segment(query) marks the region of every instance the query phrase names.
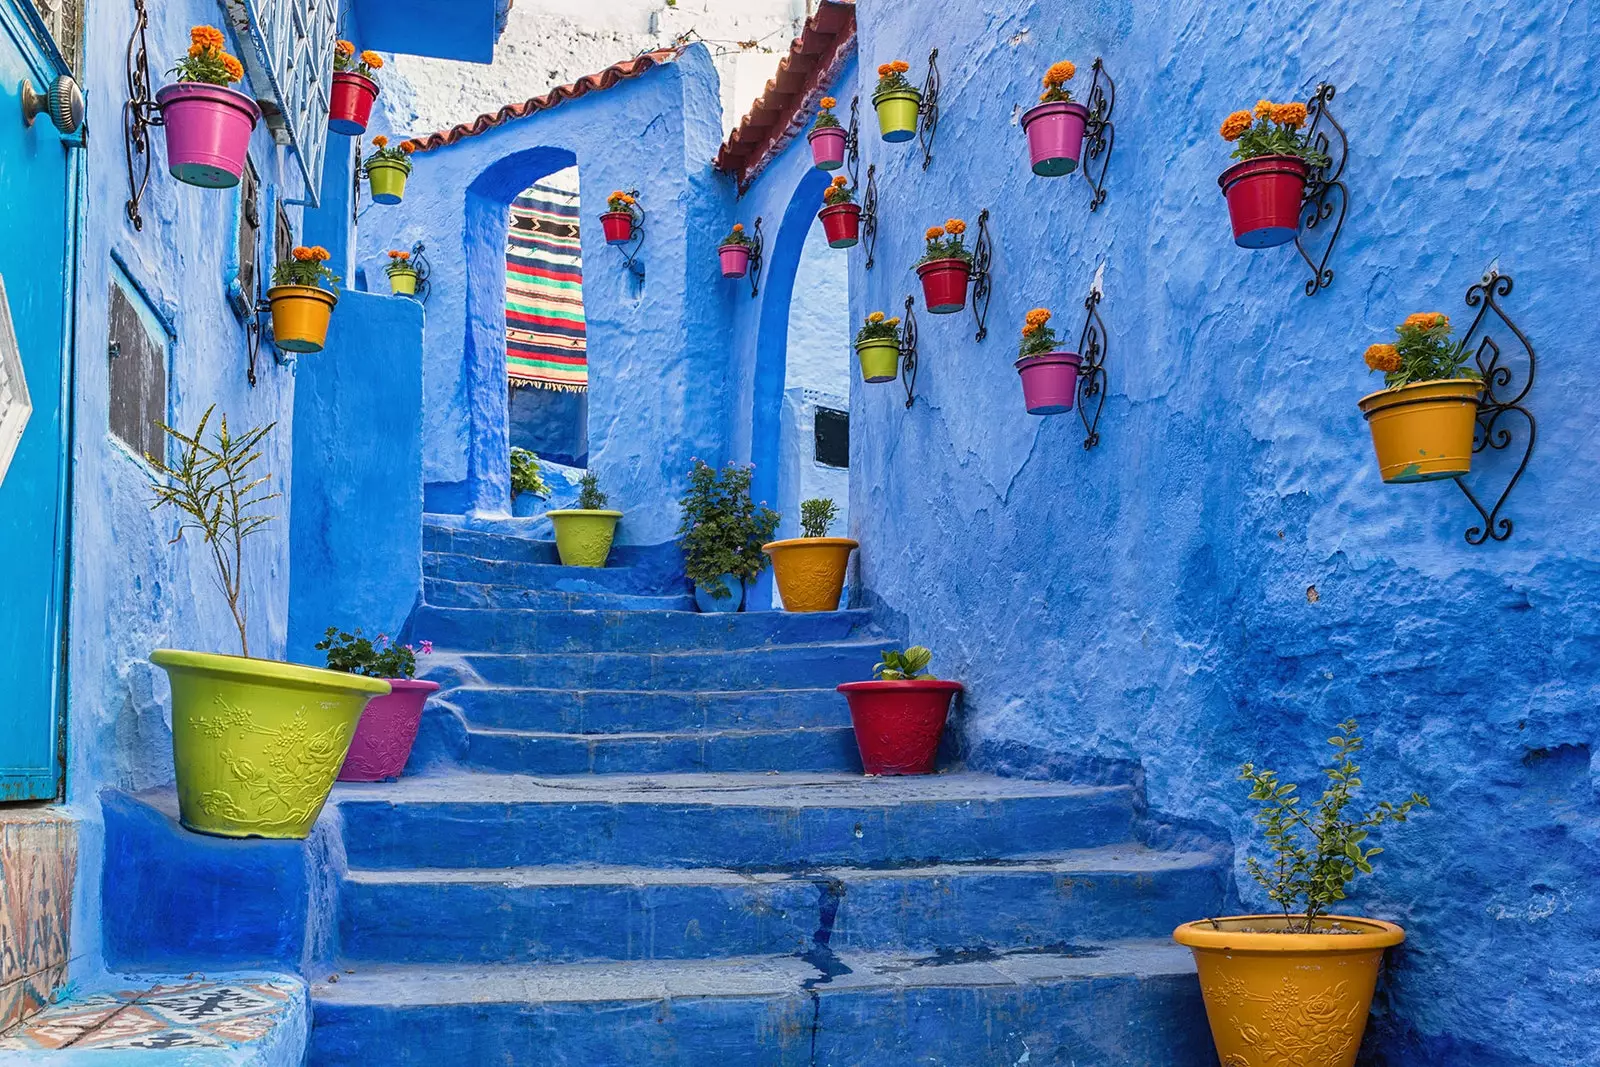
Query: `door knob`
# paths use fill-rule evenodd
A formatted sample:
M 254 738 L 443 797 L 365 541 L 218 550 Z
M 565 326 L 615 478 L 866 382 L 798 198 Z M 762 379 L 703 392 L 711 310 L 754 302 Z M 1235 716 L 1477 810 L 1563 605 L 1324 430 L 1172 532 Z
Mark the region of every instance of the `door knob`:
M 64 74 L 56 77 L 44 93 L 35 91 L 30 80 L 24 79 L 21 84 L 20 92 L 25 126 L 31 127 L 40 114 L 48 113 L 52 123 L 61 134 L 70 136 L 78 130 L 84 120 L 84 101 L 82 93 L 74 79 Z

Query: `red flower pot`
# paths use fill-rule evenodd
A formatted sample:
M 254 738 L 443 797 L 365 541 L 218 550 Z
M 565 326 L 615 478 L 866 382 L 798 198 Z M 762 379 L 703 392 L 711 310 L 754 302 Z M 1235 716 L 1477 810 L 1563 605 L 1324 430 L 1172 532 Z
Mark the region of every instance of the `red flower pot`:
M 859 239 L 861 209 L 859 205 L 852 203 L 843 203 L 823 208 L 817 217 L 822 221 L 828 243 L 831 248 L 847 248 L 856 245 Z
M 1021 123 L 1028 137 L 1033 172 L 1040 176 L 1062 176 L 1071 174 L 1078 166 L 1089 111 L 1082 103 L 1058 101 L 1037 104 L 1022 114 Z
M 1285 244 L 1295 240 L 1299 230 L 1301 209 L 1309 172 L 1308 164 L 1299 157 L 1287 155 L 1268 155 L 1242 161 L 1224 171 L 1218 180 L 1227 201 L 1236 243 L 1245 248 L 1263 248 Z
M 957 257 L 926 262 L 915 268 L 922 282 L 926 306 L 931 314 L 947 314 L 959 312 L 964 308 L 971 274 L 971 263 Z
M 371 79 L 355 72 L 346 71 L 334 73 L 329 106 L 330 116 L 329 128 L 333 132 L 346 135 L 358 135 L 364 132 L 370 120 L 371 111 L 379 91 L 377 84 Z
M 610 244 L 625 244 L 633 238 L 634 216 L 628 211 L 602 213 L 600 217 L 603 226 L 606 242 Z
M 952 699 L 963 688 L 959 682 L 940 680 L 896 680 L 843 683 L 836 688 L 848 698 L 855 735 L 865 773 L 875 775 L 917 775 L 934 773 L 938 748 Z
M 1026 409 L 1030 414 L 1039 415 L 1059 414 L 1071 411 L 1075 403 L 1081 357 L 1075 353 L 1053 352 L 1019 359 L 1014 364 L 1021 379 Z
M 440 687 L 437 682 L 397 678 L 389 680 L 392 693 L 369 701 L 359 720 L 343 765 L 338 775 L 339 781 L 379 781 L 399 777 L 402 773 L 414 744 L 424 706 L 428 697 Z
M 826 127 L 813 130 L 808 136 L 816 168 L 826 171 L 837 170 L 843 165 L 847 143 L 845 131 L 839 127 Z
M 742 244 L 726 244 L 718 247 L 722 273 L 725 278 L 741 278 L 745 276 L 747 270 L 751 252 L 750 246 Z

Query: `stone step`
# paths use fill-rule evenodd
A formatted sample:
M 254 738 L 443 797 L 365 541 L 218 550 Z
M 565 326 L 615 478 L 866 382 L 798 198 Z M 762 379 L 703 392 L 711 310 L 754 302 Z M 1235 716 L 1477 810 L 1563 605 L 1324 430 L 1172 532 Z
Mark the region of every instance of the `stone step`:
M 429 639 L 437 649 L 481 653 L 524 653 L 671 652 L 701 650 L 728 651 L 796 644 L 816 644 L 860 637 L 870 630 L 871 612 L 861 610 L 797 614 L 780 612 L 710 614 L 676 611 L 558 611 L 425 607 L 416 612 L 411 628 L 415 635 Z
M 694 601 L 692 595 L 642 595 L 602 592 L 556 592 L 524 588 L 513 585 L 500 585 L 429 578 L 424 581 L 424 603 L 431 606 L 454 608 L 499 608 L 553 610 L 694 611 Z
M 371 785 L 341 782 L 334 791 L 350 866 L 370 869 L 498 867 L 574 864 L 792 870 L 834 865 L 874 867 L 1008 858 L 1128 842 L 1133 826 L 1132 790 L 1127 786 L 1085 786 L 966 773 L 896 778 L 870 778 L 848 773 L 725 773 L 548 777 L 459 773 Z
M 879 639 L 806 645 L 793 645 L 735 651 L 638 653 L 466 654 L 461 658 L 482 681 L 494 686 L 587 689 L 634 689 L 656 691 L 704 691 L 755 690 L 776 687 L 796 689 L 830 688 L 846 681 L 869 679 L 881 650 L 897 642 Z
M 1164 938 L 976 953 L 832 952 L 823 944 L 806 953 L 721 960 L 481 967 L 357 965 L 337 983 L 313 986 L 312 1065 L 368 1065 L 379 1047 L 385 1064 L 539 1064 L 548 1067 L 641 1064 L 663 1067 L 758 1064 L 767 1067 L 870 1064 L 879 1067 L 1069 1064 L 1083 1067 L 1216 1067 L 1190 954 Z
M 442 695 L 475 726 L 572 734 L 604 734 L 709 730 L 746 730 L 847 726 L 851 723 L 846 699 L 833 688 L 743 691 L 670 691 L 524 688 L 463 685 Z
M 830 946 L 837 951 L 911 949 L 926 952 L 1046 946 L 1057 942 L 1164 936 L 1181 922 L 1223 910 L 1229 869 L 1224 856 L 1209 852 L 1162 852 L 1125 844 L 1024 860 L 887 869 L 828 868 L 792 873 L 754 873 L 720 868 L 530 867 L 507 869 L 353 871 L 340 890 L 340 949 L 348 959 L 422 963 L 522 963 L 612 959 L 687 959 L 805 952 L 818 929 L 831 928 Z
M 481 770 L 539 775 L 606 774 L 644 774 L 719 771 L 860 771 L 862 767 L 852 729 L 848 725 L 807 729 L 735 730 L 587 735 L 507 729 L 469 729 L 466 764 Z
M 502 533 L 425 523 L 422 528 L 422 547 L 425 552 L 445 553 L 491 560 L 545 564 L 559 564 L 559 555 L 555 541 L 509 533 Z M 610 566 L 640 566 L 650 568 L 674 568 L 681 574 L 681 551 L 676 544 L 639 545 L 615 543 L 607 560 Z
M 566 567 L 557 564 L 498 561 L 460 555 L 425 552 L 423 556 L 423 577 L 480 584 L 511 585 L 543 591 L 619 593 L 637 595 L 659 595 L 682 591 L 682 583 L 675 589 L 655 587 L 648 574 L 628 566 L 610 566 L 602 568 Z

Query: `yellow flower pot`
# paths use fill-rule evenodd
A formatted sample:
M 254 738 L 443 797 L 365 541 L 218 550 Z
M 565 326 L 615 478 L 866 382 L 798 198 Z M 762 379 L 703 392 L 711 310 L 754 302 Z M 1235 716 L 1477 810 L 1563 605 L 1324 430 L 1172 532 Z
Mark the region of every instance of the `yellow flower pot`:
M 338 299 L 336 293 L 316 286 L 285 285 L 268 288 L 267 294 L 271 307 L 274 342 L 279 349 L 299 353 L 313 353 L 321 351 L 324 347 L 333 309 Z
M 412 268 L 385 268 L 391 284 L 391 292 L 395 295 L 415 295 L 417 290 L 418 272 Z
M 1478 401 L 1483 383 L 1472 379 L 1452 379 L 1417 383 L 1372 393 L 1358 401 L 1369 425 L 1383 481 L 1391 483 L 1421 482 L 1449 478 L 1469 473 Z
M 873 102 L 878 117 L 882 139 L 887 142 L 898 143 L 913 139 L 917 133 L 921 94 L 917 89 L 901 89 L 873 95 Z
M 1223 1067 L 1354 1067 L 1384 951 L 1405 939 L 1401 927 L 1377 920 L 1339 916 L 1319 917 L 1317 929 L 1349 932 L 1297 934 L 1271 932 L 1287 926 L 1282 914 L 1227 917 L 1184 924 L 1174 931 L 1174 940 L 1192 949 L 1214 1042 Z
M 854 539 L 822 537 L 779 540 L 763 545 L 762 549 L 772 560 L 774 575 L 785 611 L 792 612 L 834 611 L 838 609 L 851 552 L 860 546 Z
M 554 528 L 558 552 L 562 564 L 566 566 L 604 567 L 611 548 L 616 524 L 622 516 L 622 511 L 567 509 L 546 512 Z
M 880 383 L 892 381 L 898 377 L 900 369 L 900 342 L 893 338 L 871 338 L 855 344 L 863 380 L 868 383 Z

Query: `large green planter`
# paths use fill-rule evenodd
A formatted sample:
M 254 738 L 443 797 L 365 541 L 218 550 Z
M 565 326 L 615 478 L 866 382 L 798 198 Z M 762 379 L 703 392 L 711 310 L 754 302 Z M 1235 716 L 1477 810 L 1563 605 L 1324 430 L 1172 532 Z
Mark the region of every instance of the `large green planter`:
M 858 342 L 855 345 L 864 381 L 870 383 L 881 383 L 895 380 L 899 373 L 900 351 L 898 340 L 890 338 L 879 339 L 875 338 Z
M 386 680 L 268 660 L 161 648 L 152 653 L 150 661 L 168 671 L 173 697 L 172 730 L 181 823 L 193 831 L 220 836 L 302 839 L 308 835 L 327 798 L 368 700 L 392 691 Z
M 392 205 L 402 202 L 408 176 L 411 170 L 410 165 L 399 161 L 385 159 L 369 162 L 366 166 L 370 190 L 373 200 L 379 204 Z
M 920 92 L 915 89 L 900 89 L 874 95 L 873 101 L 878 117 L 882 139 L 887 142 L 897 143 L 910 140 L 916 136 L 921 98 Z
M 604 567 L 611 548 L 616 524 L 622 516 L 621 511 L 568 509 L 546 512 L 554 527 L 558 551 L 562 564 L 567 566 Z

